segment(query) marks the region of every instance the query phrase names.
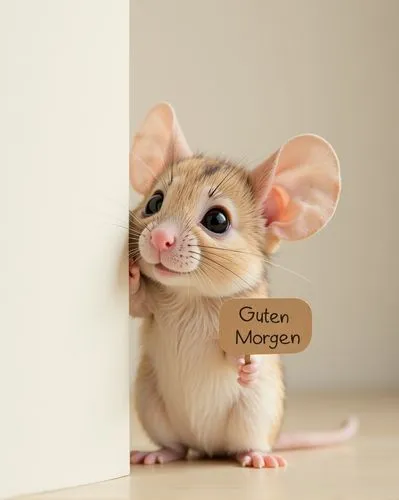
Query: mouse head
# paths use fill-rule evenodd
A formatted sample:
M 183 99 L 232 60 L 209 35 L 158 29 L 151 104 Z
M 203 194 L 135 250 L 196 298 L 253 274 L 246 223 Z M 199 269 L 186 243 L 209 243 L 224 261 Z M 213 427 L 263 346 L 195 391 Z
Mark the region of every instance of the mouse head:
M 314 135 L 303 135 L 292 138 L 252 171 L 227 160 L 192 154 L 171 106 L 162 102 L 151 110 L 135 137 L 130 155 L 130 178 L 133 188 L 144 197 L 137 208 L 131 212 L 129 240 L 131 258 L 138 261 L 141 270 L 144 274 L 168 287 L 184 287 L 204 296 L 225 297 L 256 287 L 264 278 L 265 264 L 281 240 L 297 240 L 307 238 L 324 227 L 334 214 L 340 192 L 339 162 L 333 148 L 323 139 Z

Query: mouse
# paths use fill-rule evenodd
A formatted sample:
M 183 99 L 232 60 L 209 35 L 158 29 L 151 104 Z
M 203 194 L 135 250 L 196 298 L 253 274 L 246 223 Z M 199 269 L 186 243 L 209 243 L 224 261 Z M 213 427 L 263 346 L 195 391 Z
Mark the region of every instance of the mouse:
M 280 453 L 285 450 L 318 447 L 342 443 L 356 434 L 358 425 L 356 417 L 350 417 L 338 429 L 322 432 L 281 433 L 286 395 L 281 357 L 276 354 L 244 356 L 230 356 L 222 350 L 218 341 L 219 312 L 223 303 L 234 298 L 264 298 L 269 296 L 268 269 L 273 255 L 282 243 L 308 238 L 323 229 L 334 215 L 341 192 L 340 164 L 333 147 L 322 137 L 312 134 L 304 134 L 292 138 L 253 169 L 225 158 L 193 153 L 170 103 L 160 102 L 149 111 L 134 137 L 130 153 L 130 183 L 142 199 L 129 214 L 129 308 L 131 317 L 140 318 L 140 358 L 134 384 L 134 406 L 143 428 L 158 449 L 154 451 L 131 450 L 130 464 L 154 465 L 186 459 L 191 451 L 205 457 L 225 457 L 244 467 L 263 468 L 285 467 L 287 463 Z

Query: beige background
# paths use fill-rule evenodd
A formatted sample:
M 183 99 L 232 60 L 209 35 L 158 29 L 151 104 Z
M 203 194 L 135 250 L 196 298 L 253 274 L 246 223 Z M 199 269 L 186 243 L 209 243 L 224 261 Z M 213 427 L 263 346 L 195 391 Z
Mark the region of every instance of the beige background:
M 342 164 L 343 192 L 336 216 L 325 231 L 305 242 L 286 244 L 276 261 L 306 276 L 310 284 L 282 270 L 271 271 L 273 296 L 297 296 L 309 301 L 313 307 L 314 327 L 312 343 L 305 353 L 285 358 L 289 385 L 293 388 L 370 388 L 399 386 L 399 334 L 397 325 L 398 295 L 398 254 L 397 205 L 399 177 L 397 152 L 399 104 L 399 48 L 397 30 L 399 14 L 399 3 L 395 0 L 284 0 L 203 0 L 199 3 L 177 0 L 133 0 L 131 12 L 132 28 L 132 75 L 131 124 L 133 129 L 153 104 L 160 100 L 169 100 L 175 107 L 187 137 L 193 147 L 208 152 L 224 153 L 234 158 L 246 157 L 251 166 L 270 153 L 293 134 L 312 132 L 325 136 L 335 146 Z M 135 326 L 132 322 L 132 352 L 136 355 Z

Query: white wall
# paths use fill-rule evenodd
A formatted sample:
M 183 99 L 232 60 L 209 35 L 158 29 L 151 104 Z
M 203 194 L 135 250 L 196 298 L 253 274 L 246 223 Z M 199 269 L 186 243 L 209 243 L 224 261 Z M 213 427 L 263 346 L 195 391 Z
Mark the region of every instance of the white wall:
M 275 296 L 298 296 L 311 301 L 314 315 L 314 334 L 311 346 L 302 354 L 286 358 L 289 387 L 295 388 L 370 388 L 399 386 L 397 360 L 399 341 L 396 319 L 399 291 L 398 240 L 396 199 L 399 180 L 395 145 L 398 137 L 399 36 L 397 29 L 399 3 L 394 0 L 324 0 L 246 1 L 230 0 L 191 2 L 152 0 L 132 0 L 132 42 L 134 46 L 134 89 L 131 103 L 132 123 L 135 127 L 151 105 L 160 100 L 169 100 L 175 107 L 188 140 L 195 149 L 247 159 L 252 166 L 291 136 L 302 132 L 312 132 L 325 136 L 336 148 L 342 163 L 343 189 L 341 202 L 333 222 L 326 230 L 308 241 L 285 245 L 277 261 L 311 279 L 311 285 L 279 269 L 272 272 L 272 291 Z
M 128 425 L 128 327 L 127 258 L 121 268 L 121 256 L 126 249 L 127 232 L 114 224 L 127 225 L 129 121 L 128 111 L 129 19 L 129 0 L 46 1 L 42 0 L 2 0 L 0 4 L 0 176 L 0 340 L 0 497 L 59 488 L 114 478 L 128 473 L 129 430 Z

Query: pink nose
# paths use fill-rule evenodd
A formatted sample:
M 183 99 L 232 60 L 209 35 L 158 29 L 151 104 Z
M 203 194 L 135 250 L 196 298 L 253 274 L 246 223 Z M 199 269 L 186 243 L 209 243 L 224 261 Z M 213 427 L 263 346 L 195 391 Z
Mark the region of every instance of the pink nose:
M 155 228 L 151 233 L 151 243 L 157 250 L 161 252 L 169 249 L 175 244 L 176 238 L 173 230 L 164 228 Z

